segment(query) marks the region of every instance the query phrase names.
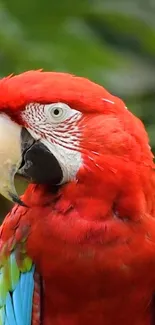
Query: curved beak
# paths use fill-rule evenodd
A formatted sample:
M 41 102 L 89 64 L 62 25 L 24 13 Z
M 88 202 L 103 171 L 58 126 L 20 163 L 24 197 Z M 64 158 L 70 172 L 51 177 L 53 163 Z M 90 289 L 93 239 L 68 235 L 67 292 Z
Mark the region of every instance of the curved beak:
M 22 155 L 20 143 L 21 141 L 21 127 L 10 119 L 6 114 L 0 114 L 0 192 L 5 198 L 23 205 L 21 200 L 19 198 L 15 189 L 14 182 L 14 177 L 21 163 L 22 159 Z
M 14 184 L 14 178 L 16 173 L 23 176 L 31 182 L 39 184 L 49 184 L 56 185 L 60 183 L 63 177 L 63 173 L 58 161 L 48 148 L 40 141 L 34 139 L 26 129 L 20 126 L 13 121 L 5 114 L 0 114 L 0 192 L 3 196 L 12 201 L 24 206 L 25 205 L 20 199 L 16 191 Z

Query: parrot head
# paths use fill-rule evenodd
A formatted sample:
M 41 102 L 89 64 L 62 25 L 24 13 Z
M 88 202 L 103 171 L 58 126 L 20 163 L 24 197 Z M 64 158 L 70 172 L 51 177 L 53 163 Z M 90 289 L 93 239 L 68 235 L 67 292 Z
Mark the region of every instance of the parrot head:
M 0 80 L 0 192 L 7 198 L 20 204 L 25 204 L 19 199 L 14 186 L 14 174 L 20 174 L 33 183 L 40 184 L 49 184 L 57 186 L 72 182 L 84 184 L 88 188 L 95 188 L 93 184 L 98 184 L 100 192 L 104 183 L 104 190 L 114 197 L 132 180 L 131 192 L 134 179 L 135 187 L 140 181 L 135 171 L 143 175 L 144 168 L 153 167 L 153 157 L 148 142 L 148 137 L 141 121 L 129 112 L 122 100 L 112 95 L 101 86 L 86 79 L 63 73 L 35 71 L 29 71 L 16 76 L 10 76 Z

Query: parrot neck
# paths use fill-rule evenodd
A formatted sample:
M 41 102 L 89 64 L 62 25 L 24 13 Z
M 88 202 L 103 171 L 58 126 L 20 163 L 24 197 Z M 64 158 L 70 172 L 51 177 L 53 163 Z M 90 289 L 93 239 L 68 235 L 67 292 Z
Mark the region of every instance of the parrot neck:
M 102 220 L 110 216 L 115 216 L 120 219 L 137 221 L 146 213 L 152 213 L 151 211 L 154 200 L 154 192 L 155 182 L 152 168 L 145 166 L 138 166 L 139 170 L 135 173 L 136 166 L 131 164 L 123 164 L 120 168 L 114 169 L 116 168 L 105 167 L 104 172 L 94 173 L 80 173 L 77 180 L 60 186 L 56 186 L 38 185 L 30 184 L 27 189 L 22 199 L 27 206 L 42 206 L 49 205 L 55 208 L 55 204 L 58 209 L 63 210 L 67 209 L 71 206 L 76 209 L 82 218 L 90 220 Z

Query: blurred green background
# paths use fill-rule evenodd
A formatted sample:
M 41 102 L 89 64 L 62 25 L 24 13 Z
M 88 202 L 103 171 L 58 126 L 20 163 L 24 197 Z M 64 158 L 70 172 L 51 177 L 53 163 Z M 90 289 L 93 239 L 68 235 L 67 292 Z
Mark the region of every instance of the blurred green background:
M 103 85 L 111 92 L 123 98 L 129 109 L 141 118 L 145 124 L 151 139 L 151 144 L 155 153 L 155 36 L 155 0 L 61 0 L 29 0 L 25 1 L 13 0 L 0 0 L 0 78 L 13 72 L 18 73 L 30 69 L 35 69 L 42 68 L 46 70 L 67 71 L 78 75 L 85 76 Z M 1 220 L 6 213 L 10 208 L 10 204 L 4 199 L 0 197 L 0 216 Z M 18 182 L 17 187 L 19 193 L 23 191 L 24 185 Z

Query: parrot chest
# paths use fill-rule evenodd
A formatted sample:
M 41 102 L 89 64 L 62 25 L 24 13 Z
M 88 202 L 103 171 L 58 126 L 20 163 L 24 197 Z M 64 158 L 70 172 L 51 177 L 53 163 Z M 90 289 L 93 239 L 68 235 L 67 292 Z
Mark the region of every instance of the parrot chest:
M 43 285 L 43 325 L 125 325 L 152 325 L 152 298 L 154 293 L 155 283 L 155 232 L 154 221 L 150 219 L 137 224 L 121 221 L 117 218 L 110 218 L 104 222 L 93 223 L 80 219 L 79 215 L 75 214 L 71 214 L 71 209 L 69 214 L 60 214 L 57 212 L 48 215 L 44 220 L 44 225 L 40 219 L 36 222 L 31 224 L 31 232 L 29 235 L 27 243 L 27 251 L 36 265 L 38 271 L 42 277 Z
M 151 293 L 138 287 L 132 290 L 128 288 L 128 293 L 124 289 L 120 287 L 119 292 L 114 292 L 109 296 L 96 290 L 95 294 L 90 295 L 90 287 L 84 286 L 83 291 L 77 290 L 77 286 L 70 288 L 70 293 L 68 292 L 67 285 L 70 286 L 68 282 L 62 284 L 62 279 L 61 282 L 61 289 L 58 285 L 54 285 L 47 281 L 44 282 L 44 304 L 43 325 L 48 325 L 52 324 L 57 325 L 117 325 L 115 324 L 124 325 L 152 325 L 152 314 Z M 64 291 L 66 286 L 66 292 Z M 64 290 L 62 290 L 63 286 Z
M 50 325 L 51 323 L 55 325 L 122 325 L 152 325 L 151 321 L 153 312 L 152 299 L 154 293 L 155 281 L 155 272 L 154 265 L 151 260 L 151 255 L 149 261 L 145 260 L 145 267 L 143 266 L 144 261 L 139 259 L 138 264 L 131 259 L 128 267 L 118 259 L 118 254 L 117 249 L 113 251 L 113 255 L 108 254 L 107 256 L 101 252 L 88 248 L 83 251 L 71 250 L 67 247 L 67 251 L 64 247 L 63 253 L 64 259 L 61 255 L 61 250 L 53 255 L 53 262 L 47 265 L 44 264 L 45 269 L 40 270 L 43 275 L 43 325 Z M 54 246 L 58 248 L 58 244 Z

